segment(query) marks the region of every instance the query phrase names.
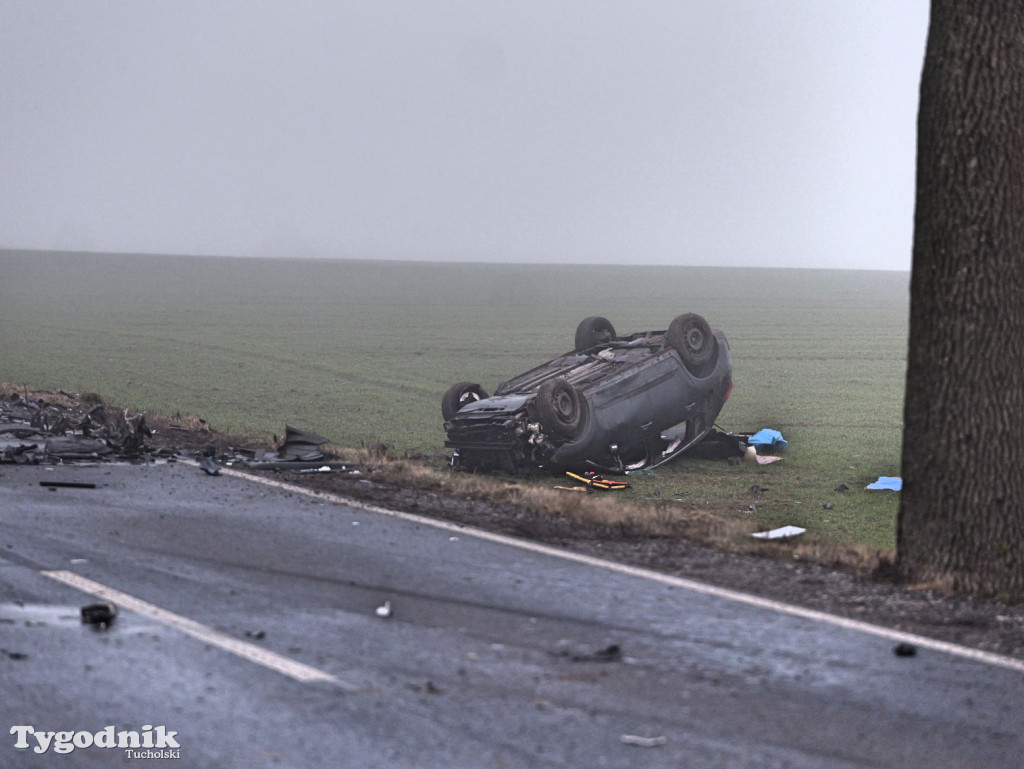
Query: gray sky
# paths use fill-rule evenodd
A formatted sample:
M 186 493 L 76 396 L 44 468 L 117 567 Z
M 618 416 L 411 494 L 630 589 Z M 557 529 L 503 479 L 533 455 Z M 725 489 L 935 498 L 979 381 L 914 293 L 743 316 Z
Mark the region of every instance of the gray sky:
M 512 0 L 210 1 L 0 0 L 0 247 L 207 254 L 657 264 L 709 264 L 910 269 L 918 86 L 928 20 L 928 0 Z

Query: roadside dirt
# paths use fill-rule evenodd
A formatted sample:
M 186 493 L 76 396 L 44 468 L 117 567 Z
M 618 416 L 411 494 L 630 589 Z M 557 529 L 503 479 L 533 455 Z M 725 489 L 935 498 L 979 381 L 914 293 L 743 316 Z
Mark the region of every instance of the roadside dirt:
M 324 491 L 376 505 L 544 543 L 569 550 L 755 594 L 759 596 L 954 643 L 1024 659 L 1024 608 L 899 586 L 879 574 L 869 578 L 802 560 L 796 562 L 783 544 L 767 548 L 768 557 L 731 554 L 692 541 L 684 537 L 647 534 L 630 527 L 598 525 L 540 513 L 514 505 L 457 497 L 384 480 L 367 465 L 360 474 L 256 471 L 296 485 Z M 193 419 L 173 419 L 147 414 L 146 423 L 154 433 L 145 439 L 148 449 L 195 459 L 212 452 L 221 457 L 237 455 L 238 446 L 266 452 L 277 447 L 256 445 L 212 431 L 206 423 Z M 50 393 L 50 402 L 64 401 L 62 408 L 73 408 L 71 396 Z M 2 397 L 14 398 L 9 387 Z

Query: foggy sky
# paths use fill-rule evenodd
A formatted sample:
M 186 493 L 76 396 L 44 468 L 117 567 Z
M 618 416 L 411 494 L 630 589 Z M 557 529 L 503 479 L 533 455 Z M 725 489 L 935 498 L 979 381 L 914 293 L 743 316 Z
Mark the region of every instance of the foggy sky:
M 0 0 L 0 247 L 167 253 L 597 263 L 766 265 L 907 270 L 910 266 L 918 89 L 928 18 L 928 0 L 637 0 L 528 0 L 194 1 Z

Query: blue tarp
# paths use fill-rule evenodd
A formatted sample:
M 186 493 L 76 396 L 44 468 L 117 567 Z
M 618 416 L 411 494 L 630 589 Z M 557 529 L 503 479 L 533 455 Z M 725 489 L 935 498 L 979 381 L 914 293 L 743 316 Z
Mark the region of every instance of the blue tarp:
M 776 448 L 780 450 L 785 448 L 788 443 L 782 436 L 779 431 L 771 429 L 762 429 L 746 440 L 747 444 L 756 447 Z
M 865 489 L 874 490 L 889 490 L 900 491 L 902 487 L 902 479 L 899 477 L 892 477 L 880 476 L 878 480 L 868 485 Z

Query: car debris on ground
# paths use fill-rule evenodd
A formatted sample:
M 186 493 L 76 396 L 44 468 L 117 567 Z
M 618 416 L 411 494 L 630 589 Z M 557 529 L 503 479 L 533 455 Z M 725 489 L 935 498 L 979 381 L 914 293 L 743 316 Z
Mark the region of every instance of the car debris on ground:
M 325 451 L 323 446 L 331 441 L 327 438 L 312 432 L 286 425 L 284 438 L 279 448 L 273 452 L 264 452 L 261 457 L 250 451 L 244 456 L 237 456 L 232 459 L 243 463 L 250 469 L 259 470 L 290 471 L 312 473 L 348 472 L 355 475 L 359 472 L 349 467 L 347 463 L 337 463 L 329 461 L 336 457 Z
M 630 484 L 626 482 L 608 479 L 605 479 L 602 475 L 589 471 L 579 474 L 567 471 L 566 476 L 590 488 L 606 490 L 622 490 L 630 488 Z
M 98 602 L 81 607 L 81 615 L 82 623 L 90 625 L 100 630 L 106 630 L 113 622 L 117 615 L 117 606 L 110 602 Z
M 765 540 L 787 539 L 801 535 L 807 532 L 805 528 L 790 525 L 768 531 L 756 532 L 751 535 L 752 537 Z
M 25 464 L 113 461 L 145 462 L 172 458 L 176 452 L 165 448 L 155 449 L 147 446 L 146 439 L 153 435 L 143 413 L 132 415 L 126 410 L 110 409 L 102 404 L 75 401 L 69 406 L 39 398 L 30 398 L 13 392 L 9 397 L 0 397 L 0 463 Z
M 899 477 L 880 476 L 877 481 L 873 482 L 865 487 L 867 490 L 885 490 L 902 491 L 902 479 Z
M 765 428 L 747 437 L 745 443 L 758 449 L 768 449 L 781 450 L 785 448 L 788 444 L 779 431 L 772 429 Z
M 641 747 L 659 747 L 667 744 L 667 738 L 664 736 L 646 737 L 638 735 L 626 734 L 620 735 L 620 740 L 623 744 Z
M 207 474 L 213 476 L 220 474 L 220 467 L 216 461 L 215 456 L 206 453 L 199 461 L 199 467 Z
M 549 654 L 554 657 L 565 658 L 573 662 L 585 662 L 616 663 L 625 661 L 621 645 L 617 643 L 613 643 L 599 649 L 581 648 L 570 648 L 567 642 L 561 641 L 558 649 Z
M 44 480 L 39 482 L 40 486 L 52 489 L 63 488 L 71 488 L 92 489 L 96 489 L 96 484 L 91 482 Z
M 917 648 L 914 644 L 907 642 L 901 642 L 894 647 L 893 651 L 896 656 L 903 657 L 909 657 L 916 656 L 917 652 Z

